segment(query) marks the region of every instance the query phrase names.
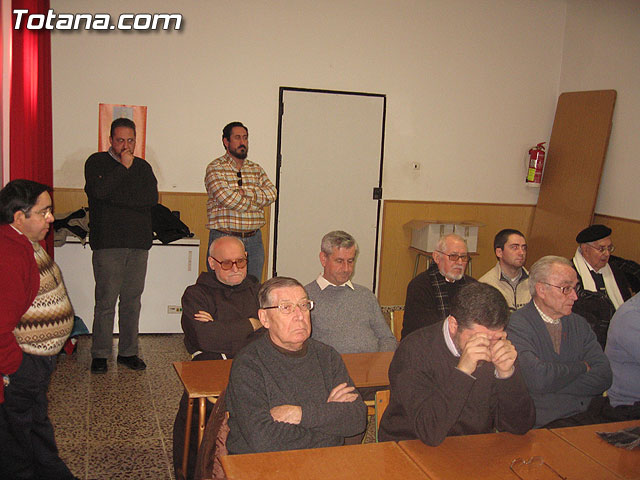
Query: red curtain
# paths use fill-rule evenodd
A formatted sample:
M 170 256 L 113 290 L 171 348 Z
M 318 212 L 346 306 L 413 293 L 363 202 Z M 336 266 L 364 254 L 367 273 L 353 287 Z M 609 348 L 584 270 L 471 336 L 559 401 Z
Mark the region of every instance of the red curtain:
M 27 30 L 24 26 L 25 18 L 20 30 L 12 29 L 11 50 L 10 123 L 10 180 L 21 178 L 37 181 L 53 187 L 51 72 L 51 54 L 50 31 L 45 29 L 37 30 Z M 12 0 L 12 10 L 25 9 L 31 14 L 46 14 L 50 7 L 49 0 Z M 51 230 L 46 238 L 48 252 L 53 255 L 53 236 Z M 12 14 L 12 24 L 16 19 Z

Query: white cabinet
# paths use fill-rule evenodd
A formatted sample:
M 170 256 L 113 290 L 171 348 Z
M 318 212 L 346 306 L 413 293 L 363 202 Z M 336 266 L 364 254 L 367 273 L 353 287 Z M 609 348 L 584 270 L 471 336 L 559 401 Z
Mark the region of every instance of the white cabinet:
M 200 239 L 191 238 L 179 240 L 165 246 L 156 240 L 149 252 L 148 264 L 144 292 L 141 299 L 142 305 L 139 329 L 140 333 L 182 333 L 180 322 L 181 312 L 181 298 L 186 287 L 195 283 L 198 275 Z M 61 247 L 55 247 L 55 260 L 61 269 L 67 290 L 76 315 L 81 317 L 91 332 L 93 321 L 94 297 L 95 285 L 91 260 L 92 252 L 88 243 L 84 246 L 76 239 L 71 239 Z M 115 333 L 118 330 L 116 305 Z

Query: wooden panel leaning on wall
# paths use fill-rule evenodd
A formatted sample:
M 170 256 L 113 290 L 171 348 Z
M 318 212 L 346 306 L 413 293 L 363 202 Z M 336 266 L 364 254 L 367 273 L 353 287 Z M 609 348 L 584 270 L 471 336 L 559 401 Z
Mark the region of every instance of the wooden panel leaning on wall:
M 403 225 L 414 219 L 451 220 L 457 221 L 470 220 L 482 222 L 486 226 L 479 228 L 478 249 L 479 255 L 473 258 L 473 277 L 478 278 L 495 265 L 496 259 L 493 250 L 493 241 L 496 233 L 504 228 L 514 228 L 520 230 L 529 238 L 531 230 L 531 223 L 535 206 L 529 205 L 456 203 L 385 200 L 383 211 L 378 296 L 381 305 L 404 305 L 407 286 L 412 277 L 415 260 L 415 254 L 409 251 L 411 232 Z M 616 247 L 615 254 L 640 263 L 640 221 L 595 214 L 594 223 L 604 223 L 613 229 L 612 238 Z M 551 251 L 544 254 L 559 254 L 563 251 L 574 251 L 577 246 L 573 241 L 556 251 Z M 528 268 L 537 258 L 528 257 L 527 266 Z M 419 271 L 425 270 L 425 264 L 421 262 Z M 578 233 L 573 231 L 572 238 Z
M 200 253 L 199 272 L 206 271 L 207 247 L 209 232 L 205 225 L 207 220 L 207 213 L 206 209 L 207 193 L 175 192 L 159 192 L 159 202 L 173 211 L 180 211 L 182 220 L 200 240 Z M 71 188 L 55 188 L 53 197 L 55 211 L 61 213 L 73 211 L 88 205 L 87 197 L 83 189 Z M 265 212 L 266 225 L 261 229 L 265 251 L 265 258 L 268 258 L 269 240 L 270 207 L 266 207 Z M 263 278 L 267 278 L 268 264 L 266 261 L 263 270 Z

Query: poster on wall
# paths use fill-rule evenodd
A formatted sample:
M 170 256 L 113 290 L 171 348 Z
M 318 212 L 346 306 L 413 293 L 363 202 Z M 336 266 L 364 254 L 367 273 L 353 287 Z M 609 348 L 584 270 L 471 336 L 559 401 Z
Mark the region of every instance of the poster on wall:
M 145 159 L 146 133 L 147 107 L 143 106 L 112 104 L 107 104 L 99 103 L 99 122 L 98 145 L 98 151 L 107 151 L 110 146 L 109 140 L 110 134 L 110 126 L 113 120 L 124 117 L 133 121 L 136 126 L 136 145 L 134 155 L 141 158 Z

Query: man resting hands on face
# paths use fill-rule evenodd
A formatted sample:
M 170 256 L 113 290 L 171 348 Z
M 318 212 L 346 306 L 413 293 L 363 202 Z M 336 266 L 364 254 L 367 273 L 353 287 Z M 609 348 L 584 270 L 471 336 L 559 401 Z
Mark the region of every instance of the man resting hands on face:
M 516 361 L 517 353 L 504 331 L 508 321 L 509 312 L 505 299 L 498 290 L 487 284 L 473 283 L 463 287 L 453 301 L 450 315 L 442 322 L 417 330 L 404 339 L 395 354 L 389 370 L 391 395 L 389 405 L 382 418 L 379 437 L 383 442 L 418 438 L 428 445 L 437 446 L 448 436 L 487 433 L 497 430 L 520 434 L 526 433 L 535 423 L 534 406 L 522 378 Z

